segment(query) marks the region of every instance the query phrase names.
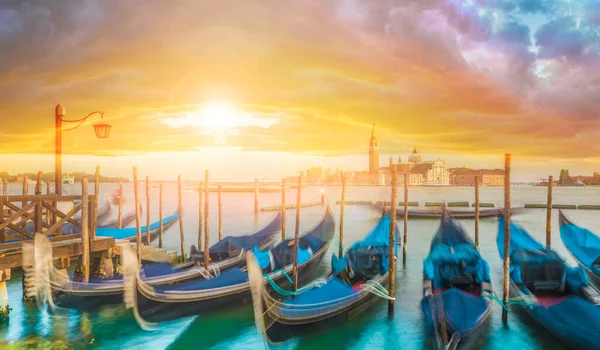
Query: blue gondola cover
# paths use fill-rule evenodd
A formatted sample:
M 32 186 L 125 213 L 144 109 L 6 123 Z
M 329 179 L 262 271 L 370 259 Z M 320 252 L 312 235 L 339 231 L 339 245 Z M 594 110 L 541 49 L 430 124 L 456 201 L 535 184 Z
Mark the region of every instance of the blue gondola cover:
M 421 306 L 428 326 L 432 329 L 434 328 L 433 319 L 439 320 L 442 316 L 452 330 L 464 336 L 470 330 L 477 325 L 480 320 L 481 315 L 485 313 L 488 305 L 485 299 L 480 297 L 471 295 L 457 288 L 452 288 L 440 294 L 425 298 L 421 302 Z M 435 315 L 435 318 L 431 317 Z
M 262 229 L 259 231 L 251 235 L 239 236 L 228 236 L 211 246 L 209 250 L 212 253 L 218 253 L 225 254 L 232 250 L 231 247 L 238 251 L 245 250 L 250 250 L 264 241 L 281 227 L 282 221 L 280 212 L 278 213 L 274 220 Z
M 597 275 L 600 275 L 600 263 L 598 260 L 600 257 L 600 237 L 586 229 L 573 224 L 566 224 L 560 225 L 560 232 L 561 238 L 565 246 L 575 257 L 583 265 Z

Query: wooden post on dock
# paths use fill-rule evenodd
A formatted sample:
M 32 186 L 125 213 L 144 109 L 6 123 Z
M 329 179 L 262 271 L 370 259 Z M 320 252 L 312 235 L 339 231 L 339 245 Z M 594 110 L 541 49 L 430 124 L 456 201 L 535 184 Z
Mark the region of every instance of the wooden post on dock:
M 149 177 L 147 176 L 146 175 L 145 180 L 146 192 L 145 190 L 146 198 L 146 245 L 150 245 L 151 241 L 150 232 L 150 192 Z
M 121 180 L 119 183 L 119 189 L 118 208 L 118 228 L 121 229 L 122 227 L 122 221 L 123 201 L 123 184 Z
M 182 192 L 181 175 L 178 175 L 178 208 L 179 222 L 180 232 L 181 254 L 181 262 L 185 262 L 186 259 L 185 254 L 185 242 L 184 238 L 183 215 Z
M 203 201 L 203 194 L 204 190 L 203 187 L 203 183 L 201 180 L 199 183 L 199 206 L 198 217 L 199 215 L 198 224 L 198 231 L 197 244 L 197 248 L 199 251 L 202 250 L 202 246 L 203 224 L 203 218 L 204 214 Z
M 40 198 L 37 205 L 35 209 L 34 222 L 34 233 L 42 233 L 43 229 L 43 200 Z M 41 196 L 42 192 L 42 172 L 38 171 L 36 179 L 36 183 L 35 192 L 36 196 Z
M 204 210 L 205 214 L 204 227 L 204 234 L 205 232 L 204 241 L 204 265 L 207 271 L 208 271 L 210 257 L 209 246 L 209 170 L 205 170 L 205 197 L 204 206 L 205 204 Z
M 475 208 L 474 227 L 475 245 L 478 250 L 479 248 L 479 223 L 480 209 L 479 188 L 479 176 L 475 176 Z
M 39 170 L 37 174 L 36 181 L 35 194 L 37 195 L 41 195 L 42 193 L 42 172 L 40 171 Z
M 296 215 L 295 230 L 294 243 L 293 247 L 294 251 L 293 278 L 293 292 L 297 291 L 298 285 L 298 252 L 299 244 L 300 222 L 301 199 L 302 179 L 302 171 L 298 178 L 298 185 L 296 207 Z
M 548 181 L 547 201 L 546 230 L 546 248 L 549 249 L 551 248 L 551 230 L 552 208 L 552 200 L 553 180 L 553 176 L 549 176 Z
M 395 166 L 391 164 L 391 204 L 390 221 L 389 244 L 389 294 L 390 298 L 395 298 L 395 286 L 396 264 L 396 258 L 395 254 L 396 250 L 396 218 L 397 196 L 397 170 Z M 393 314 L 395 306 L 395 301 L 391 299 L 388 302 L 388 314 Z M 406 175 L 404 179 L 406 183 Z
M 98 208 L 100 197 L 99 189 L 100 181 L 100 167 L 101 166 L 97 165 L 95 173 L 94 196 L 95 194 L 93 208 L 93 212 L 91 220 L 92 224 L 90 228 L 90 236 L 92 240 L 95 240 L 95 230 L 97 226 L 98 214 Z
M 254 198 L 254 213 L 255 217 L 258 217 L 259 209 L 259 179 L 255 179 Z
M 510 231 L 511 209 L 510 180 L 510 166 L 511 154 L 505 154 L 504 203 L 505 226 L 504 229 L 504 263 L 503 268 L 504 272 L 503 301 L 506 306 L 508 304 L 510 284 L 510 277 L 509 273 L 510 263 Z M 508 316 L 506 309 L 503 308 L 502 319 L 504 323 L 507 323 Z
M 282 241 L 285 240 L 286 234 L 286 190 L 284 182 L 282 181 L 281 185 L 282 197 L 281 209 L 282 221 L 281 231 L 282 237 Z
M 133 166 L 134 195 L 136 222 L 136 237 L 137 249 L 138 261 L 141 265 L 142 240 L 141 233 L 141 220 L 140 216 L 139 195 L 139 186 L 138 181 L 137 168 Z
M 90 269 L 90 248 L 89 231 L 90 223 L 88 215 L 88 205 L 89 201 L 88 192 L 88 179 L 84 176 L 82 179 L 82 189 L 81 212 L 81 228 L 82 250 L 82 258 L 81 263 L 83 271 L 83 283 L 88 283 L 89 279 Z
M 343 250 L 344 228 L 344 220 L 345 198 L 345 191 L 346 183 L 344 174 L 342 173 L 341 205 L 340 210 L 340 219 L 339 244 L 339 248 L 338 257 L 343 257 Z
M 23 179 L 22 190 L 22 195 L 28 195 L 29 190 L 28 183 L 28 177 L 26 176 L 25 175 Z M 27 204 L 28 203 L 25 199 L 23 202 L 22 200 L 22 204 L 21 208 L 24 208 Z M 26 222 L 23 222 L 21 226 L 24 229 L 26 229 Z
M 163 210 L 162 206 L 163 198 L 163 184 L 161 181 L 159 184 L 159 248 L 162 249 L 163 243 L 163 235 L 164 231 L 163 220 Z
M 2 179 L 3 185 L 3 195 L 5 198 L 8 194 L 8 185 L 7 180 L 4 176 Z
M 29 190 L 28 181 L 28 177 L 26 176 L 25 175 L 23 179 L 22 190 L 22 195 L 28 195 Z M 22 207 L 24 207 L 27 203 L 27 201 L 23 201 L 22 203 Z
M 406 264 L 407 248 L 408 226 L 408 174 L 404 173 L 404 201 L 403 234 L 403 266 L 407 265 Z M 395 216 L 395 212 L 392 214 Z
M 222 211 L 222 185 L 219 184 L 218 187 L 218 233 L 219 241 L 223 240 L 222 239 L 223 232 Z

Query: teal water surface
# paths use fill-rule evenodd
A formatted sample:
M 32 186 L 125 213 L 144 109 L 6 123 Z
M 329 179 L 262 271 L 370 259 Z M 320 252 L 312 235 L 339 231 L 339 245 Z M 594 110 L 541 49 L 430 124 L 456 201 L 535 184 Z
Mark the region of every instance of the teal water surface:
M 21 303 L 21 273 L 13 270 L 12 280 L 8 283 L 9 303 L 12 308 L 9 322 L 0 326 L 0 347 L 10 346 L 20 348 L 29 344 L 47 341 L 58 348 L 101 349 L 264 349 L 263 337 L 256 331 L 251 305 L 233 307 L 214 314 L 178 320 L 159 325 L 156 331 L 144 331 L 138 326 L 130 310 L 124 310 L 123 305 L 107 306 L 96 312 L 84 313 L 74 310 L 59 310 L 53 315 L 39 310 L 35 303 Z M 438 226 L 438 220 L 408 220 L 408 253 L 406 266 L 398 265 L 396 281 L 396 310 L 392 317 L 387 316 L 387 301 L 381 300 L 353 320 L 287 341 L 271 348 L 292 349 L 431 349 L 433 344 L 424 327 L 419 304 L 421 298 L 422 262 L 428 252 L 430 240 Z M 564 347 L 545 331 L 537 327 L 515 308 L 511 308 L 508 325 L 504 326 L 501 321 L 501 307 L 496 305 L 488 328 L 476 348 L 489 349 L 560 349 Z M 223 223 L 225 235 L 240 235 L 252 232 L 270 221 L 276 213 L 262 212 L 256 221 L 253 215 L 253 193 L 223 193 Z M 344 245 L 347 247 L 364 236 L 376 223 L 381 213 L 371 206 L 346 206 Z M 502 266 L 495 243 L 497 224 L 495 219 L 483 219 L 480 224 L 480 253 L 491 265 L 493 284 L 501 296 Z M 473 201 L 473 188 L 464 187 L 427 188 L 409 188 L 409 201 Z M 184 193 L 184 222 L 186 250 L 197 242 L 198 226 L 198 193 Z M 568 204 L 598 204 L 600 188 L 554 188 L 555 203 Z M 533 209 L 512 218 L 541 241 L 545 241 L 545 209 Z M 545 203 L 547 189 L 540 187 L 512 187 L 513 206 L 521 206 L 525 203 Z M 390 200 L 390 189 L 386 187 L 348 187 L 346 196 L 347 200 Z M 578 224 L 600 234 L 600 223 L 597 212 L 569 210 L 567 214 Z M 324 207 L 314 207 L 301 210 L 301 231 L 307 231 L 322 218 Z M 481 191 L 481 202 L 493 202 L 500 207 L 503 202 L 503 188 L 483 187 Z M 217 195 L 210 194 L 210 233 L 212 243 L 217 239 Z M 572 261 L 562 244 L 558 232 L 557 211 L 553 212 L 552 245 L 562 256 Z M 176 186 L 168 185 L 165 189 L 164 211 L 167 216 L 177 207 Z M 172 251 L 180 249 L 178 226 L 174 225 L 165 235 L 165 248 Z M 339 223 L 339 205 L 332 204 L 340 198 L 340 187 L 326 187 L 326 197 Z M 318 201 L 320 197 L 320 187 L 307 187 L 302 192 L 303 202 Z M 277 193 L 260 195 L 260 206 L 279 205 L 281 195 Z M 151 189 L 151 221 L 158 220 L 157 190 Z M 321 263 L 319 274 L 325 274 L 329 267 L 331 253 L 338 250 L 335 242 Z M 293 237 L 296 211 L 288 211 L 287 224 L 287 237 Z M 469 233 L 473 232 L 474 220 L 462 220 L 463 224 Z M 285 196 L 289 202 L 295 201 L 296 190 L 290 189 Z M 126 187 L 125 196 L 129 206 L 133 197 L 131 188 Z M 101 187 L 101 192 L 113 192 L 116 186 L 106 184 Z M 73 194 L 77 192 L 77 186 L 72 187 Z M 403 195 L 400 188 L 399 199 Z

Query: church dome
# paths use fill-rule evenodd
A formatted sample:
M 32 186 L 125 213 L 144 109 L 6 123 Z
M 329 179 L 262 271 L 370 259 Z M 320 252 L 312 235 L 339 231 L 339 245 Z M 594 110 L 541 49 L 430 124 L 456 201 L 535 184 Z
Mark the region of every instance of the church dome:
M 416 149 L 416 147 L 413 151 L 413 153 L 409 156 L 408 161 L 411 163 L 419 163 L 422 161 L 421 157 L 418 153 Z

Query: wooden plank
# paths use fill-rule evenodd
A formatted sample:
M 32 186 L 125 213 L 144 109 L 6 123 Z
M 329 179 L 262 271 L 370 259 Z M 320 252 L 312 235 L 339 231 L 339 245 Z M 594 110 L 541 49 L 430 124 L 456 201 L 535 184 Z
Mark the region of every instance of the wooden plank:
M 62 225 L 72 217 L 75 213 L 81 209 L 82 209 L 83 201 L 82 202 L 69 211 L 68 213 L 48 229 L 46 232 L 47 235 L 50 235 L 55 232 L 58 228 L 62 228 Z M 82 223 L 84 214 L 82 210 Z M 84 227 L 83 223 L 81 226 L 83 232 L 83 225 Z M 84 204 L 87 206 L 87 203 Z
M 5 201 L 4 204 L 16 211 L 11 215 L 1 224 L 0 225 L 0 229 L 2 229 L 6 227 L 10 224 L 15 220 L 20 218 L 23 216 L 27 216 L 26 212 L 32 208 L 35 207 L 35 202 L 28 203 L 24 208 L 19 208 Z
M 55 259 L 71 257 L 81 255 L 83 252 L 81 239 L 77 238 L 78 239 L 70 239 L 53 244 L 53 258 Z M 0 253 L 0 269 L 7 269 L 22 266 L 22 254 L 20 250 L 8 253 Z M 107 250 L 113 248 L 115 243 L 114 238 L 108 237 L 95 241 L 91 246 L 91 252 L 102 252 Z M 60 237 L 67 237 L 72 235 L 62 236 Z
M 14 251 L 20 249 L 24 243 L 25 242 L 14 242 L 10 243 L 0 244 L 0 254 L 9 252 Z M 67 241 L 67 240 L 80 239 L 80 235 L 78 234 L 69 234 L 71 235 L 66 235 L 53 237 L 49 237 L 49 240 L 54 243 L 54 242 Z M 22 236 L 20 235 L 14 235 L 17 236 Z
M 79 195 L 75 196 L 71 195 L 72 196 L 48 195 L 14 195 L 12 196 L 5 196 L 5 200 L 9 202 L 35 201 L 37 201 L 41 199 L 49 201 L 70 202 L 70 201 L 81 200 L 81 196 Z
M 26 229 L 24 229 L 20 226 L 15 225 L 11 224 L 8 224 L 7 227 L 12 230 L 26 236 L 27 237 L 33 239 L 33 235 L 29 233 Z M 10 238 L 10 235 L 9 236 Z
M 54 207 L 50 204 L 44 201 L 43 204 L 44 207 L 56 215 L 56 216 L 61 217 L 61 218 L 66 216 L 66 214 L 60 211 Z M 81 228 L 81 223 L 71 218 L 66 221 L 68 222 L 79 228 Z

